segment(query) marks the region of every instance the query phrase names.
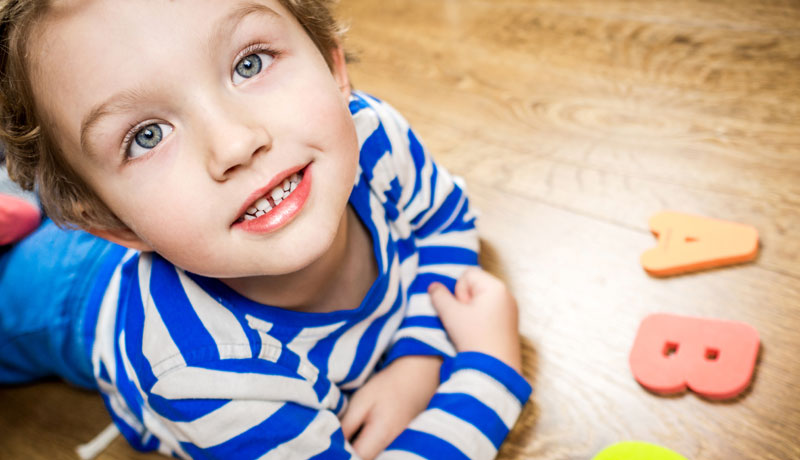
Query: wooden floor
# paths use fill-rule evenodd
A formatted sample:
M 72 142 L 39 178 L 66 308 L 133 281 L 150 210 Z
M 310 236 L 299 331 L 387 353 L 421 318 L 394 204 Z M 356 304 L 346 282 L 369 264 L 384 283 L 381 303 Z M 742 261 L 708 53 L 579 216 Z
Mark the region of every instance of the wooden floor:
M 426 145 L 447 168 L 465 178 L 474 204 L 481 210 L 482 260 L 486 267 L 506 280 L 520 301 L 527 374 L 535 388 L 532 400 L 500 454 L 501 459 L 590 459 L 605 447 L 622 440 L 643 440 L 663 445 L 690 459 L 800 459 L 800 0 L 341 0 L 341 16 L 352 24 L 346 44 L 361 60 L 350 67 L 355 85 L 392 103 L 409 119 Z M 631 376 L 627 358 L 640 320 L 654 311 L 745 321 L 759 330 L 762 347 L 752 386 L 731 402 L 711 402 L 690 393 L 664 398 L 644 390 Z M 69 459 L 75 446 L 90 439 L 109 423 L 99 397 L 54 382 L 0 390 L 0 459 Z M 665 208 L 751 224 L 761 232 L 761 251 L 754 263 L 664 279 L 650 278 L 638 264 L 640 254 L 656 244 L 646 225 L 649 217 Z M 100 459 L 141 458 L 119 438 Z

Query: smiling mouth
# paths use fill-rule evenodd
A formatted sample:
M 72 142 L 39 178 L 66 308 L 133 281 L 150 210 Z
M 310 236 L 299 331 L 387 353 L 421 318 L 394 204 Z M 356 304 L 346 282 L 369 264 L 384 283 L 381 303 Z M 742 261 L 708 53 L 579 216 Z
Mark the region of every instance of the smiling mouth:
M 279 206 L 285 200 L 290 197 L 302 180 L 304 171 L 302 170 L 292 174 L 261 197 L 256 200 L 235 223 L 239 223 L 254 220 L 269 213 Z

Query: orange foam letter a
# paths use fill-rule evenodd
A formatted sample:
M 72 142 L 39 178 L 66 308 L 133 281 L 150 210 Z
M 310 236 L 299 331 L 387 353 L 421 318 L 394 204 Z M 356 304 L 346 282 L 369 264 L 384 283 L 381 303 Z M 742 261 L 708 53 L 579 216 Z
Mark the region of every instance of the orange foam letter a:
M 653 216 L 649 222 L 652 232 L 658 236 L 658 246 L 645 252 L 641 257 L 641 264 L 648 273 L 657 276 L 666 276 L 714 267 L 744 262 L 755 258 L 758 250 L 758 232 L 754 227 L 737 223 L 668 211 Z

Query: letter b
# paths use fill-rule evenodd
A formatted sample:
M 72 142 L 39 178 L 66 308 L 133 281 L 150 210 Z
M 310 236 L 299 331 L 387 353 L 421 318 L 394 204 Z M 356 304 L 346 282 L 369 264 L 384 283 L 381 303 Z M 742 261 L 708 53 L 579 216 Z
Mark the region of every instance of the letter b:
M 632 372 L 639 383 L 650 391 L 661 394 L 671 394 L 680 392 L 688 388 L 701 395 L 713 399 L 728 399 L 736 396 L 748 386 L 752 376 L 759 347 L 758 333 L 753 327 L 740 322 L 687 317 L 669 314 L 653 314 L 643 319 L 638 332 L 629 359 Z

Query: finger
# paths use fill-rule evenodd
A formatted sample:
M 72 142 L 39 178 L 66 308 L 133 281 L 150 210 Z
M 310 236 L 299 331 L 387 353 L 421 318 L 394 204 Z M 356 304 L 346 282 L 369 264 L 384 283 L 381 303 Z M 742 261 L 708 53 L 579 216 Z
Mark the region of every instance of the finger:
M 464 305 L 455 298 L 445 286 L 440 283 L 436 282 L 429 286 L 428 291 L 433 305 L 439 315 L 440 318 L 447 328 L 448 322 Z
M 488 272 L 477 267 L 474 267 L 467 270 L 462 277 L 468 284 L 470 289 L 470 293 L 472 297 L 478 296 L 486 292 L 491 292 L 503 283 L 500 280 Z
M 469 303 L 472 298 L 470 284 L 465 276 L 460 277 L 455 286 L 455 296 L 458 301 L 464 303 Z
M 365 460 L 370 460 L 376 457 L 380 453 L 386 449 L 392 441 L 399 433 L 388 433 L 386 427 L 382 426 L 374 420 L 368 420 L 357 437 L 351 444 L 360 457 Z
M 341 426 L 345 439 L 351 439 L 358 431 L 362 426 L 369 413 L 369 406 L 358 404 L 357 399 L 353 399 L 350 404 L 341 420 Z

